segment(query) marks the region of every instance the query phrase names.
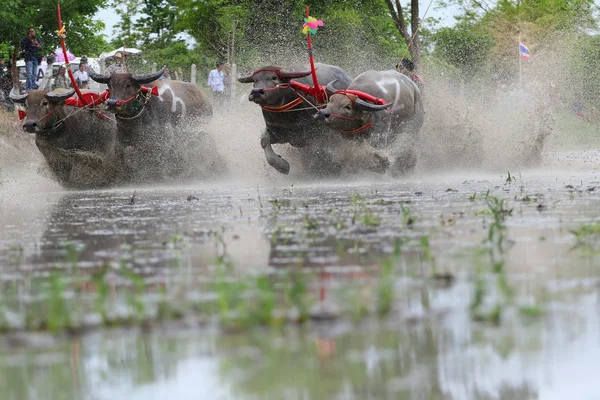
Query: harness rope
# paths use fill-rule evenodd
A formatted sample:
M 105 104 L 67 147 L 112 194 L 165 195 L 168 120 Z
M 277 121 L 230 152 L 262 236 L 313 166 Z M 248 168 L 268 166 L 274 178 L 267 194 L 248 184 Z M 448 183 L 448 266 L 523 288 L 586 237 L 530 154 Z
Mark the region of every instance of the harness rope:
M 73 107 L 73 110 L 63 118 L 55 122 L 47 129 L 40 131 L 40 133 L 55 132 L 64 122 L 64 121 L 80 112 L 85 110 L 89 111 L 96 107 L 89 104 L 82 107 Z M 36 119 L 36 124 L 45 119 L 59 110 L 64 108 L 66 106 L 63 104 L 49 112 L 44 115 L 37 120 Z M 111 118 L 103 114 L 99 113 L 99 111 L 95 110 L 94 109 L 94 113 L 98 115 L 99 114 L 105 119 L 112 120 Z
M 133 100 L 133 99 L 137 99 L 140 95 L 145 98 L 145 101 L 144 101 L 140 110 L 137 114 L 132 117 L 126 117 L 120 116 L 116 114 L 115 117 L 121 120 L 132 120 L 136 119 L 141 116 L 141 115 L 145 109 L 147 103 L 151 97 L 152 95 L 151 93 L 145 94 L 141 91 L 139 91 L 136 95 L 129 98 L 120 102 L 120 104 L 126 103 Z
M 291 112 L 308 110 L 313 109 L 318 110 L 319 112 L 320 108 L 301 94 L 300 94 L 298 90 L 292 87 L 291 88 L 298 97 L 290 102 L 280 106 L 270 107 L 272 106 L 261 106 L 262 109 L 269 112 L 273 112 L 277 113 L 282 112 Z M 290 88 L 290 85 L 286 83 L 278 85 L 272 88 L 268 88 L 262 89 L 263 92 L 267 91 Z M 294 108 L 299 105 L 303 102 L 309 103 L 310 107 L 298 108 Z M 270 69 L 266 71 L 273 72 L 278 72 Z M 255 74 L 260 71 L 264 71 L 266 70 L 260 70 L 255 72 Z M 325 104 L 319 106 L 322 108 L 326 105 Z

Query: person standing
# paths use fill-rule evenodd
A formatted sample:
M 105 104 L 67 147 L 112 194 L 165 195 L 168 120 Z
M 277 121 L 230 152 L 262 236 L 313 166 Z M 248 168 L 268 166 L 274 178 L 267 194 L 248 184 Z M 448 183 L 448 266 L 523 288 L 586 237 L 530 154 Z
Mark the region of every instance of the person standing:
M 88 87 L 89 76 L 86 70 L 86 64 L 82 63 L 79 64 L 79 69 L 75 72 L 74 77 L 76 81 L 78 86 L 82 89 L 87 89 Z
M 26 65 L 26 91 L 34 90 L 38 88 L 36 82 L 38 71 L 38 66 L 40 57 L 38 52 L 43 48 L 36 36 L 36 32 L 34 27 L 30 27 L 27 36 L 21 41 L 21 48 L 23 52 Z
M 216 69 L 212 70 L 209 75 L 208 81 L 208 85 L 212 88 L 213 97 L 214 97 L 216 101 L 220 102 L 223 100 L 225 87 L 224 86 L 225 74 L 223 70 L 223 62 L 216 62 Z
M 126 72 L 124 65 L 123 58 L 123 56 L 121 52 L 116 52 L 114 56 L 114 60 L 113 63 L 108 66 L 106 71 L 107 73 L 112 75 L 114 73 L 120 74 Z
M 170 72 L 169 68 L 165 68 L 165 69 L 162 76 L 157 80 L 171 80 Z
M 54 80 L 54 83 L 52 87 L 52 90 L 59 88 L 67 89 L 71 87 L 70 82 L 66 76 L 66 68 L 63 64 L 59 68 L 57 75 Z

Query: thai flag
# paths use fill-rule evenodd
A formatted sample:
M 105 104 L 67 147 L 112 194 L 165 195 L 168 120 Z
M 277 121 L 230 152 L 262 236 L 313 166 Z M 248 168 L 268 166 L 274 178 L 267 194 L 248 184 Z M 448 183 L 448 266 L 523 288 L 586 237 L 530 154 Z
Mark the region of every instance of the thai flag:
M 529 59 L 530 57 L 530 52 L 528 48 L 526 47 L 524 43 L 520 41 L 519 44 L 520 53 L 520 57 L 523 59 Z

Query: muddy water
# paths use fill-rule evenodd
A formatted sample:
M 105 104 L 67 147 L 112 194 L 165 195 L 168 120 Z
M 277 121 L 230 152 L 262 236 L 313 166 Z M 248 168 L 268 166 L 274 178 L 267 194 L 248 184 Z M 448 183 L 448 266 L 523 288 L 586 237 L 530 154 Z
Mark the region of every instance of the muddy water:
M 592 171 L 518 171 L 509 183 L 505 174 L 475 175 L 463 172 L 411 177 L 401 181 L 297 183 L 278 186 L 248 184 L 132 189 L 91 192 L 67 192 L 56 190 L 3 191 L 0 200 L 0 258 L 4 303 L 8 305 L 17 333 L 5 334 L 0 349 L 0 387 L 4 399 L 48 398 L 57 399 L 189 399 L 458 399 L 599 398 L 600 390 L 592 378 L 600 355 L 599 238 L 579 247 L 573 233 L 583 225 L 600 222 L 600 176 Z M 97 328 L 75 338 L 23 331 L 19 314 L 29 300 L 40 294 L 40 282 L 53 273 L 85 283 L 104 264 L 113 269 L 128 267 L 144 278 L 148 286 L 160 285 L 174 302 L 183 304 L 196 296 L 210 295 L 217 258 L 227 254 L 239 274 L 271 273 L 299 266 L 315 273 L 315 307 L 336 311 L 352 300 L 340 290 L 359 297 L 377 276 L 378 266 L 393 253 L 400 237 L 403 259 L 395 265 L 393 312 L 384 318 L 347 316 L 310 322 L 306 327 L 286 324 L 279 328 L 252 328 L 242 333 L 224 333 L 217 324 L 187 317 L 142 331 L 137 328 Z M 502 257 L 513 299 L 505 304 L 499 324 L 474 320 L 470 311 L 477 273 L 486 278 L 489 290 L 486 306 L 493 305 L 499 295 L 486 255 L 482 255 L 491 221 L 485 194 L 507 200 L 506 235 Z M 85 304 L 86 292 L 67 291 L 68 299 Z M 450 274 L 455 280 L 443 283 L 432 281 L 434 274 Z M 115 277 L 111 289 L 117 294 L 129 286 Z M 426 236 L 430 250 L 422 245 Z

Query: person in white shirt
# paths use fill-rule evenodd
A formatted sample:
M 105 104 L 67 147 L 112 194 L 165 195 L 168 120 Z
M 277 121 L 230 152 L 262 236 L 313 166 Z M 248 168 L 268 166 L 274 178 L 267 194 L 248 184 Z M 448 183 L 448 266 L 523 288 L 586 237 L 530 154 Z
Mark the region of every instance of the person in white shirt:
M 212 70 L 209 75 L 208 80 L 208 84 L 212 89 L 212 93 L 216 100 L 221 101 L 224 96 L 225 85 L 224 84 L 225 78 L 225 74 L 223 70 L 223 62 L 216 62 L 216 69 Z
M 75 72 L 74 77 L 80 89 L 87 89 L 88 87 L 89 78 L 88 74 L 86 70 L 86 64 L 82 63 L 79 64 L 79 69 Z

